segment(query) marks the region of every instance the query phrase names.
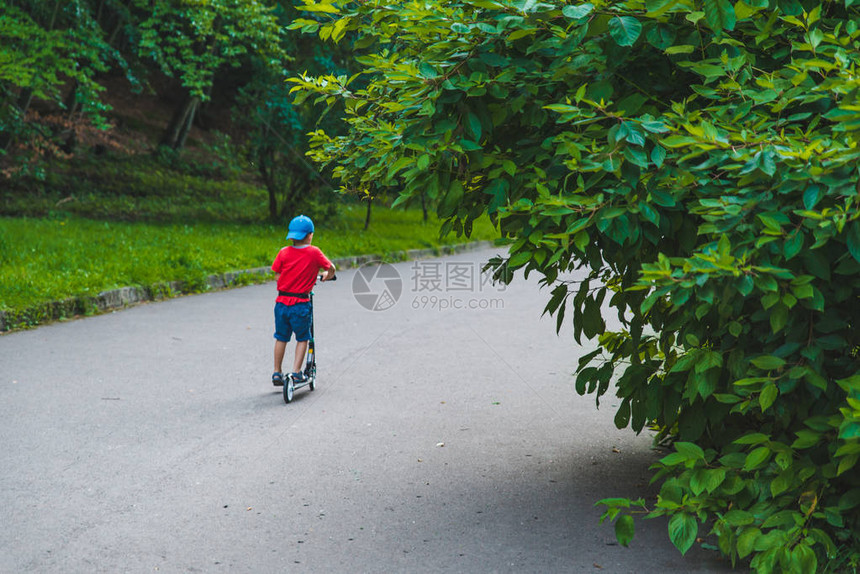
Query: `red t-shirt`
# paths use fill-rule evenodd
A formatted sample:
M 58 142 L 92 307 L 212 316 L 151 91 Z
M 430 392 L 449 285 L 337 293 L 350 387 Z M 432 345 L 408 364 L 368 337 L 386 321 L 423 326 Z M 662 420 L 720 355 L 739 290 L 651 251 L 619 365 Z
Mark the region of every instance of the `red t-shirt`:
M 277 282 L 277 290 L 295 293 L 303 293 L 310 292 L 315 284 L 319 273 L 321 269 L 329 269 L 332 265 L 320 249 L 312 245 L 299 248 L 292 246 L 282 248 L 276 257 L 272 265 L 272 270 L 279 275 Z M 290 305 L 307 301 L 307 299 L 279 295 L 275 301 Z

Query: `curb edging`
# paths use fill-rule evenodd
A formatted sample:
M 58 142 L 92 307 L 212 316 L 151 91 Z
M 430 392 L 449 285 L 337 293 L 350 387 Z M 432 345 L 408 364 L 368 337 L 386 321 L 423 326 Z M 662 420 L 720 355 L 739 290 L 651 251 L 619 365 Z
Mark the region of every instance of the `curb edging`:
M 240 279 L 244 276 L 275 276 L 268 266 L 209 275 L 202 286 L 190 285 L 180 281 L 160 283 L 148 286 L 129 286 L 101 292 L 95 296 L 79 296 L 40 304 L 17 312 L 0 310 L 0 335 L 25 327 L 33 327 L 80 315 L 90 315 L 133 306 L 141 303 L 168 299 L 177 296 L 221 290 L 261 282 L 253 279 L 249 281 Z M 494 246 L 494 241 L 477 241 L 431 248 L 398 251 L 385 255 L 374 254 L 335 258 L 331 260 L 338 269 L 355 268 L 373 262 L 406 261 L 437 257 L 472 251 Z

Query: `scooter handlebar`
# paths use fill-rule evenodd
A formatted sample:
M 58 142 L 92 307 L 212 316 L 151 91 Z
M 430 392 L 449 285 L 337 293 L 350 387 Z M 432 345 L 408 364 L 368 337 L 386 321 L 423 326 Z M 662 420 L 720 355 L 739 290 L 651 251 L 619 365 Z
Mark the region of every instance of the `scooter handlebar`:
M 329 281 L 335 281 L 337 280 L 337 276 L 336 275 L 329 279 Z M 318 278 L 319 281 L 323 281 L 323 275 L 319 275 Z

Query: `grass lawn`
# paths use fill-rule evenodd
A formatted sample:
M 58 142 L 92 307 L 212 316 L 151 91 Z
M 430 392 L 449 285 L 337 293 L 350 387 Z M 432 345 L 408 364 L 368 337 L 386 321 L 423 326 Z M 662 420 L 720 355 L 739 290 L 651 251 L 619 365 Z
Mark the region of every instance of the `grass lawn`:
M 0 311 L 21 311 L 43 303 L 81 295 L 95 295 L 104 290 L 133 285 L 146 286 L 168 281 L 186 281 L 191 287 L 204 285 L 205 278 L 211 274 L 270 265 L 279 248 L 287 244 L 285 225 L 196 222 L 191 224 L 100 221 L 69 216 L 61 218 L 0 217 Z M 331 258 L 364 254 L 387 254 L 402 250 L 437 246 L 466 241 L 453 235 L 439 240 L 440 222 L 433 218 L 426 224 L 422 222 L 420 212 L 390 210 L 381 206 L 375 207 L 370 230 L 363 231 L 364 209 L 360 206 L 343 205 L 336 220 L 327 226 L 318 225 L 314 242 Z M 487 219 L 475 223 L 472 239 L 492 239 L 497 235 Z

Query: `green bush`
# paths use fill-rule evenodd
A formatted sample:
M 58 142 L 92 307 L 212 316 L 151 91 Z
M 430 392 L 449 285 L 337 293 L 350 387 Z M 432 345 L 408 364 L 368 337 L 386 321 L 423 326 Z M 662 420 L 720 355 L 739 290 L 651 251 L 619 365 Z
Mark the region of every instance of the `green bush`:
M 568 4 L 483 1 L 329 7 L 330 21 L 302 20 L 294 25 L 333 39 L 355 31 L 359 45 L 397 45 L 397 52 L 363 58 L 367 89 L 351 89 L 346 78 L 294 78 L 301 93 L 345 104 L 351 133 L 343 137 L 314 134 L 314 157 L 335 164 L 334 173 L 354 190 L 374 185 L 402 188 L 404 200 L 432 188 L 448 229 L 465 229 L 478 214 L 491 213 L 510 242 L 510 256 L 499 277 L 510 281 L 515 270 L 540 273 L 553 290 L 546 310 L 573 322 L 576 337 L 598 338 L 599 350 L 580 358 L 575 389 L 601 397 L 612 390 L 621 401 L 614 423 L 638 432 L 653 425 L 674 450 L 654 465 L 661 490 L 657 501 L 603 500 L 623 544 L 633 536 L 633 511 L 668 517 L 669 537 L 685 553 L 708 526 L 731 561 L 748 560 L 758 573 L 856 569 L 860 560 L 860 234 L 859 153 L 860 117 L 856 64 L 860 59 L 860 12 L 852 3 L 780 0 L 680 2 L 663 0 Z M 564 273 L 580 267 L 591 272 L 579 285 L 566 282 Z M 623 330 L 606 332 L 605 313 L 618 314 Z

